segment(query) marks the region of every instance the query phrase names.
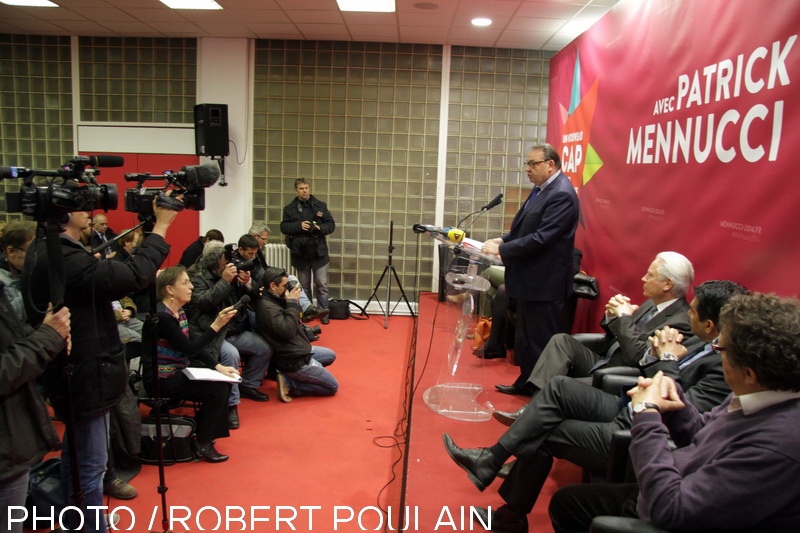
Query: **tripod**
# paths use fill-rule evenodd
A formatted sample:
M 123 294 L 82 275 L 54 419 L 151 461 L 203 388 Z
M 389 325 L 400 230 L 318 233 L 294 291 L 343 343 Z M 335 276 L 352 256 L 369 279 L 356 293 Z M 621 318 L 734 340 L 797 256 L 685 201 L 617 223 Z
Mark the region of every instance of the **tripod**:
M 413 318 L 415 315 L 409 300 L 406 295 L 392 261 L 394 247 L 393 244 L 393 221 L 390 221 L 390 227 L 388 253 L 388 263 L 385 267 L 374 289 L 372 294 L 364 306 L 365 310 L 374 297 L 385 317 L 384 329 L 388 329 L 388 321 L 390 316 L 403 299 L 405 301 Z M 401 298 L 390 311 L 391 294 L 392 286 L 392 276 L 394 277 L 401 294 Z M 387 279 L 387 285 L 386 308 L 383 307 L 377 297 L 377 292 L 385 276 Z M 390 271 L 391 275 L 386 277 Z

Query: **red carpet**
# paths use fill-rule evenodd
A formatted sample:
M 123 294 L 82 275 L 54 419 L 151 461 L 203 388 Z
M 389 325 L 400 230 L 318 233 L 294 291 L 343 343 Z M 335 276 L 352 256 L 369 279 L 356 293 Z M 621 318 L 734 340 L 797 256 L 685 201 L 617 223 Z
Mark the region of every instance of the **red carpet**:
M 231 432 L 231 438 L 217 440 L 217 449 L 231 458 L 225 463 L 213 464 L 202 462 L 179 463 L 166 468 L 167 503 L 174 508 L 176 517 L 191 514 L 191 520 L 171 526 L 174 531 L 247 531 L 354 532 L 377 527 L 382 519 L 375 506 L 398 508 L 400 502 L 402 463 L 393 468 L 398 478 L 381 492 L 392 479 L 392 465 L 401 455 L 396 448 L 384 447 L 390 440 L 381 438 L 378 447 L 373 439 L 392 434 L 401 416 L 405 374 L 414 322 L 411 317 L 390 317 L 388 330 L 383 328 L 384 318 L 380 315 L 363 322 L 352 319 L 342 321 L 332 320 L 317 343 L 337 351 L 337 361 L 329 368 L 341 385 L 337 395 L 329 398 L 301 397 L 287 404 L 278 400 L 274 381 L 266 381 L 261 390 L 271 395 L 265 404 L 243 399 L 239 408 L 241 428 Z M 110 499 L 108 506 L 129 506 L 135 517 L 134 532 L 161 530 L 161 498 L 157 492 L 158 468 L 146 464 L 132 483 L 139 491 L 139 497 L 128 501 Z M 355 516 L 352 522 L 340 522 L 335 530 L 336 506 L 353 508 Z M 246 523 L 233 521 L 226 525 L 225 512 L 238 517 L 242 507 Z M 126 530 L 131 524 L 129 513 L 122 511 L 119 527 Z M 276 513 L 285 519 L 297 514 L 290 528 L 286 521 L 276 525 Z M 348 509 L 340 509 L 337 516 L 343 520 L 350 516 Z M 251 517 L 270 520 L 251 523 Z M 362 527 L 357 522 L 359 511 L 362 515 Z M 218 524 L 218 511 L 223 521 Z M 321 507 L 309 510 L 300 507 Z
M 494 445 L 506 427 L 493 420 L 482 422 L 468 422 L 447 418 L 432 411 L 424 402 L 422 397 L 425 390 L 436 383 L 441 369 L 446 362 L 454 329 L 454 320 L 460 313 L 460 305 L 442 303 L 437 307 L 436 295 L 423 295 L 420 300 L 420 311 L 415 380 L 416 389 L 413 400 L 405 505 L 418 508 L 418 525 L 420 531 L 433 531 L 438 522 L 440 531 L 456 531 L 483 530 L 478 524 L 470 523 L 468 508 L 464 510 L 462 527 L 462 507 L 477 506 L 497 508 L 504 503 L 496 492 L 502 480 L 497 480 L 481 494 L 465 474 L 447 455 L 442 442 L 442 433 L 448 433 L 460 447 L 484 447 Z M 525 398 L 501 394 L 494 389 L 494 384 L 511 384 L 518 374 L 518 368 L 501 359 L 483 360 L 471 354 L 471 340 L 466 339 L 456 381 L 481 384 L 485 388 L 477 399 L 480 404 L 490 401 L 496 409 L 512 412 L 525 402 Z M 547 512 L 550 495 L 562 485 L 580 482 L 580 470 L 569 462 L 557 461 L 529 520 L 531 532 L 552 532 Z

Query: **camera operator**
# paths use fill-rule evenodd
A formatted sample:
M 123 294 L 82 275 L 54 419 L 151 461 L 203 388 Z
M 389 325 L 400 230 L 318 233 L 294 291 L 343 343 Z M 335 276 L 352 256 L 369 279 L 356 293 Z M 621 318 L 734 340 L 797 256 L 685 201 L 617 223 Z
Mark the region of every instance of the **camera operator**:
M 191 335 L 199 335 L 207 329 L 222 309 L 236 304 L 245 294 L 253 301 L 259 297 L 260 284 L 251 275 L 253 261 L 246 265 L 246 260 L 236 251 L 229 254 L 221 243 L 212 242 L 207 244 L 203 254 L 197 264 L 198 268 L 191 278 L 194 289 L 189 310 L 189 325 Z M 264 339 L 250 330 L 248 313 L 243 311 L 239 313 L 224 327 L 225 331 L 208 346 L 209 353 L 224 365 L 239 368 L 242 353 L 248 356 L 241 384 L 233 384 L 229 400 L 228 423 L 230 429 L 237 429 L 240 425 L 237 406 L 240 402 L 240 395 L 258 402 L 268 401 L 268 396 L 258 390 L 266 373 L 272 354 L 272 349 Z M 237 263 L 245 268 L 237 268 Z
M 156 272 L 168 255 L 170 247 L 165 240 L 167 230 L 177 216 L 177 212 L 158 205 L 154 199 L 153 206 L 155 221 L 153 229 L 133 256 L 125 262 L 97 259 L 80 244 L 81 233 L 89 228 L 89 211 L 77 211 L 66 214 L 61 241 L 64 269 L 64 301 L 72 313 L 72 349 L 66 356 L 57 358 L 45 372 L 46 391 L 58 417 L 69 422 L 67 406 L 71 406 L 71 413 L 74 417 L 74 427 L 67 427 L 62 454 L 62 492 L 69 505 L 75 504 L 71 479 L 70 453 L 74 453 L 77 459 L 80 484 L 85 494 L 84 508 L 103 505 L 102 482 L 108 458 L 109 409 L 119 401 L 128 383 L 128 371 L 124 349 L 119 336 L 112 302 L 143 288 L 154 281 Z M 44 242 L 39 242 L 31 282 L 34 299 L 41 306 L 43 286 L 47 287 L 49 263 Z M 86 531 L 106 531 L 105 521 L 94 513 L 84 513 Z M 67 513 L 66 524 L 71 530 L 79 523 L 77 513 Z M 69 431 L 74 431 L 76 450 L 70 450 Z M 73 375 L 65 377 L 65 367 L 74 369 Z

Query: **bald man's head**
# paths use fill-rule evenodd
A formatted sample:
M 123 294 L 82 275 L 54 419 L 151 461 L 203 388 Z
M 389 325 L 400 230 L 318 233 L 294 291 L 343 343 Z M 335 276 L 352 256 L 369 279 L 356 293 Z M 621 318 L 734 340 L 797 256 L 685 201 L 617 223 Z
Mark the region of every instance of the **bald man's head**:
M 103 214 L 96 214 L 93 220 L 93 227 L 97 232 L 101 233 L 105 233 L 108 228 L 108 222 L 107 217 Z

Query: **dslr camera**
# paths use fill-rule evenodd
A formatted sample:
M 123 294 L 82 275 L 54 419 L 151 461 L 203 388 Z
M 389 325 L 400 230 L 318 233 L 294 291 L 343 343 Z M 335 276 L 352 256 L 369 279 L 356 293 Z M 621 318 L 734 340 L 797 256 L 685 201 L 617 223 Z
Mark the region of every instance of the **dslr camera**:
M 238 271 L 243 271 L 252 272 L 256 267 L 255 259 L 249 259 L 245 260 L 241 258 L 237 252 L 238 245 L 231 243 L 224 246 L 224 254 L 227 262 L 234 264 Z

